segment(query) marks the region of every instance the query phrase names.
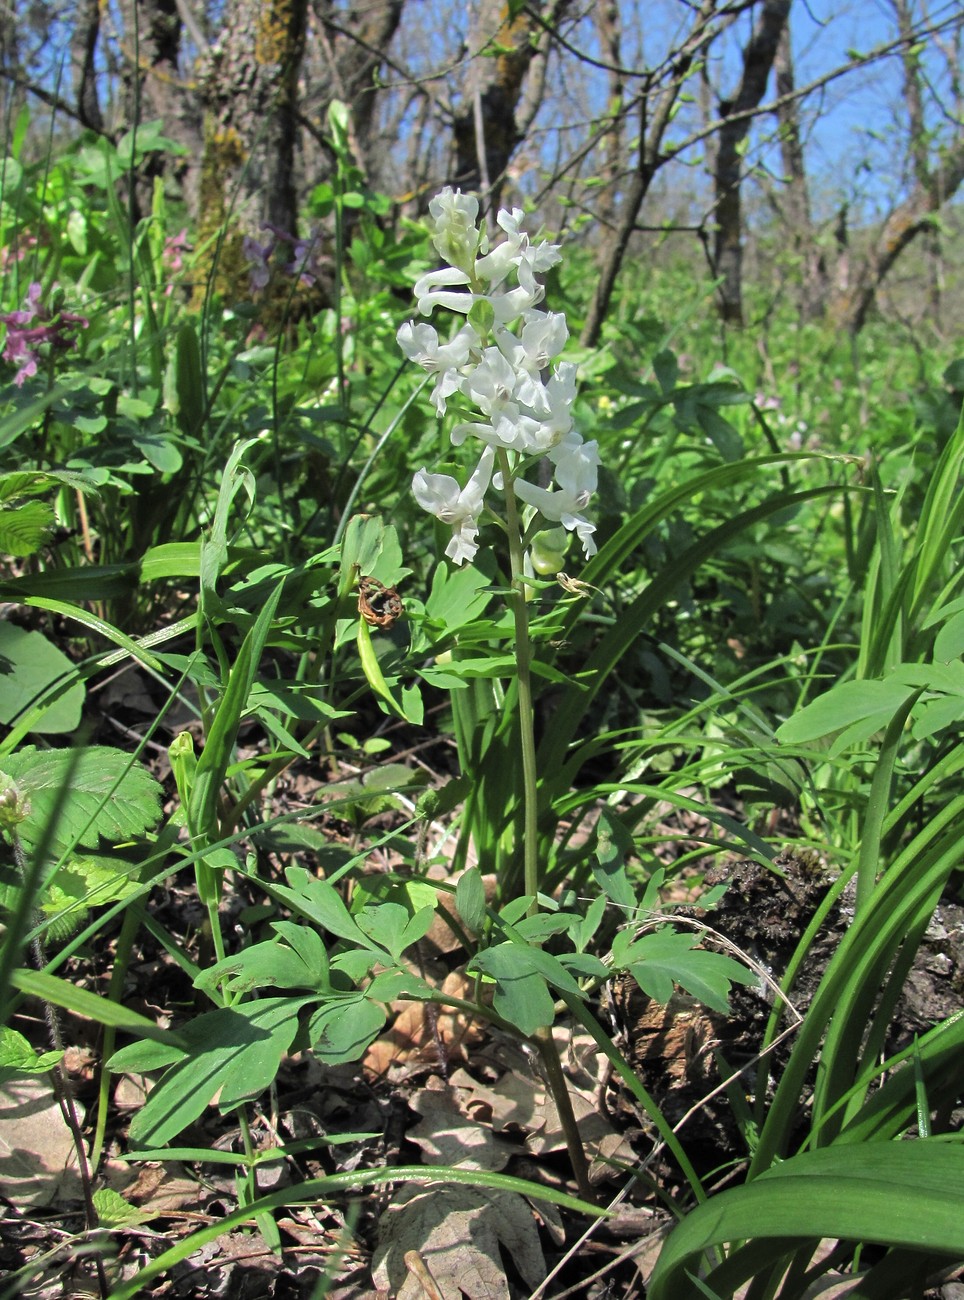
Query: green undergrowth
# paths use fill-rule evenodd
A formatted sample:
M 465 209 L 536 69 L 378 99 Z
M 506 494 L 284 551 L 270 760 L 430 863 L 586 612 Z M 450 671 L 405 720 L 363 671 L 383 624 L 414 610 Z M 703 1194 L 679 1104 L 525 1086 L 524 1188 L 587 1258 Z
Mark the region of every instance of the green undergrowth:
M 802 1296 L 830 1269 L 860 1278 L 862 1296 L 903 1296 L 964 1254 L 954 1199 L 964 1168 L 954 1116 L 964 1057 L 964 1020 L 952 1015 L 906 1043 L 892 1040 L 900 994 L 936 906 L 960 892 L 964 692 L 962 360 L 893 349 L 877 323 L 851 348 L 817 325 L 770 322 L 763 349 L 753 332 L 721 341 L 703 291 L 677 269 L 631 268 L 597 350 L 566 350 L 579 367 L 576 426 L 599 445 L 598 552 L 586 561 L 560 527 L 532 534 L 525 577 L 490 548 L 459 569 L 440 556 L 449 532 L 417 507 L 408 486 L 424 465 L 461 472 L 415 367 L 404 364 L 395 342 L 418 275 L 437 264 L 422 227 L 402 222 L 354 169 L 338 110 L 327 125 L 339 172 L 307 205 L 338 271 L 335 300 L 312 299 L 293 275 L 275 316 L 252 287 L 230 302 L 195 292 L 190 254 L 170 244 L 183 222 L 158 185 L 152 212 L 132 230 L 115 194 L 132 146 L 82 143 L 42 166 L 21 164 L 12 138 L 0 206 L 7 339 L 33 283 L 49 330 L 30 374 L 12 354 L 0 366 L 0 912 L 5 926 L 0 997 L 7 1010 L 0 1065 L 7 1078 L 57 1069 L 58 1048 L 28 1033 L 30 997 L 99 1026 L 97 1098 L 90 1117 L 90 1177 L 96 1195 L 118 1073 L 148 1074 L 155 1084 L 124 1135 L 130 1161 L 208 1160 L 191 1136 L 213 1107 L 240 1136 L 235 1223 L 256 1222 L 269 1246 L 280 1241 L 273 1213 L 298 1199 L 334 1203 L 365 1182 L 417 1180 L 419 1170 L 383 1167 L 263 1192 L 250 1117 L 293 1051 L 330 1065 L 357 1062 L 405 1000 L 464 1010 L 537 1051 L 551 1080 L 553 1023 L 585 1029 L 650 1122 L 668 1161 L 659 1203 L 679 1221 L 658 1261 L 650 1296 Z M 784 1056 L 773 1056 L 789 1003 L 775 996 L 756 1062 L 728 1091 L 741 1141 L 719 1193 L 629 1065 L 599 1008 L 603 989 L 619 974 L 661 1004 L 681 992 L 723 1017 L 735 990 L 761 979 L 752 953 L 720 951 L 675 915 L 712 865 L 749 857 L 778 875 L 785 850 L 820 856 L 829 892 L 786 969 L 767 972 L 787 997 L 836 900 L 854 911 Z M 148 939 L 191 990 L 170 1027 L 125 1007 L 133 957 Z M 461 945 L 473 995 L 454 999 L 423 973 L 412 955 L 440 915 Z M 580 250 L 547 277 L 547 304 L 578 333 L 589 255 Z M 520 773 L 519 593 L 524 594 L 533 702 L 534 788 Z M 474 1181 L 595 1214 L 573 1156 L 578 1197 L 481 1173 Z M 142 722 L 110 730 L 103 692 L 116 679 L 136 684 Z M 371 623 L 358 615 L 361 576 L 398 595 L 404 614 Z M 152 906 L 162 890 L 198 902 L 198 932 L 182 932 Z M 211 1239 L 210 1230 L 191 1231 L 148 1266 L 157 1277 Z M 540 866 L 536 889 L 527 888 L 526 844 Z M 162 133 L 139 133 L 139 150 L 164 149 Z M 98 955 L 111 952 L 111 975 L 93 985 Z M 434 1180 L 473 1181 L 462 1169 L 439 1167 Z M 286 782 L 301 780 L 307 797 L 285 798 Z M 109 1294 L 136 1294 L 118 1272 Z M 714 1085 L 733 1072 L 718 1052 Z

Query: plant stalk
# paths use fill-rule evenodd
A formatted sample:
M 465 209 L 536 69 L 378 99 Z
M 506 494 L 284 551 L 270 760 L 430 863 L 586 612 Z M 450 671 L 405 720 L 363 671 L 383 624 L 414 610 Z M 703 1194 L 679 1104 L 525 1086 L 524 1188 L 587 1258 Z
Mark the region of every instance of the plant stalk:
M 538 829 L 538 789 L 531 668 L 532 654 L 525 585 L 523 536 L 518 507 L 512 487 L 512 472 L 507 451 L 499 448 L 498 457 L 505 487 L 506 519 L 511 573 L 511 601 L 514 619 L 519 731 L 523 778 L 523 829 L 524 895 L 532 898 L 527 911 L 530 916 L 537 913 L 540 881 Z M 533 1035 L 548 1086 L 555 1103 L 580 1196 L 591 1202 L 596 1199 L 589 1180 L 589 1170 L 564 1073 L 550 1027 L 545 1027 Z
M 507 452 L 500 447 L 498 457 L 505 487 L 506 517 L 512 588 L 511 602 L 514 620 L 520 745 L 523 771 L 523 829 L 524 895 L 531 897 L 529 916 L 537 913 L 540 878 L 538 848 L 538 786 L 531 674 L 532 649 L 530 637 L 524 573 L 524 554 L 518 506 L 512 487 L 512 473 Z

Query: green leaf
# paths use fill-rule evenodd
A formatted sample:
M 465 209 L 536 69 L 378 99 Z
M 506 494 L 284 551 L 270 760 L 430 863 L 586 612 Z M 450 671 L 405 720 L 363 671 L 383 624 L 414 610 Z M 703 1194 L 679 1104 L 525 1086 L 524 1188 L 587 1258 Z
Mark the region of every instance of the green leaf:
M 554 1003 L 548 987 L 549 982 L 562 991 L 578 998 L 582 996 L 578 985 L 559 960 L 539 948 L 520 942 L 508 941 L 477 953 L 472 962 L 472 966 L 495 979 L 493 1006 L 497 1013 L 528 1035 L 551 1024 L 554 1018 Z
M 630 950 L 631 959 L 626 966 L 643 992 L 663 1005 L 670 1001 L 676 985 L 711 1009 L 724 1014 L 729 1011 L 728 997 L 731 983 L 754 984 L 758 977 L 730 957 L 696 948 L 697 937 L 678 933 L 667 926 L 634 941 Z
M 108 1187 L 102 1187 L 93 1193 L 93 1202 L 97 1215 L 98 1226 L 107 1231 L 140 1225 L 158 1216 L 158 1211 L 145 1208 L 139 1208 L 129 1203 L 116 1191 Z
M 696 407 L 696 415 L 699 426 L 712 442 L 725 462 L 734 463 L 740 460 L 744 453 L 743 443 L 739 434 L 732 424 L 720 415 L 714 407 L 699 402 Z
M 433 576 L 431 591 L 425 605 L 425 618 L 442 624 L 446 632 L 450 633 L 470 624 L 482 615 L 491 598 L 490 583 L 486 576 L 471 566 L 455 569 L 444 563 L 439 563 Z
M 480 868 L 474 867 L 463 872 L 457 881 L 455 902 L 458 913 L 466 927 L 472 934 L 479 934 L 485 919 L 486 907 L 485 889 Z
M 3 759 L 4 771 L 11 776 L 31 803 L 30 814 L 20 827 L 21 837 L 29 847 L 35 845 L 48 831 L 56 813 L 51 845 L 51 853 L 62 854 L 77 846 L 96 847 L 101 839 L 116 844 L 143 834 L 159 820 L 161 788 L 147 770 L 121 751 L 99 745 L 80 749 L 41 751 L 29 746 Z M 61 791 L 66 784 L 69 794 L 59 807 Z
M 399 962 L 406 949 L 425 935 L 431 926 L 435 911 L 434 906 L 422 908 L 412 916 L 407 908 L 397 903 L 380 901 L 362 910 L 357 917 L 358 926 L 371 939 L 389 952 Z
M 202 431 L 206 405 L 204 377 L 200 345 L 196 331 L 192 323 L 186 322 L 179 327 L 175 349 L 172 382 L 165 385 L 166 404 L 176 417 L 181 431 L 190 438 L 197 438 Z
M 867 1242 L 957 1258 L 964 1258 L 964 1217 L 960 1213 L 960 1189 L 964 1181 L 964 1149 L 958 1143 L 928 1139 L 831 1147 L 794 1156 L 741 1187 L 720 1193 L 693 1210 L 667 1238 L 647 1291 L 648 1300 L 698 1300 L 705 1295 L 734 1295 L 751 1276 L 763 1276 L 766 1265 L 786 1256 L 798 1239 L 809 1259 L 815 1239 Z M 751 1242 L 705 1274 L 699 1267 L 706 1253 L 730 1241 Z M 769 1258 L 761 1248 L 769 1244 Z
M 30 501 L 18 506 L 0 510 L 0 554 L 21 558 L 34 554 L 42 546 L 55 522 L 54 512 L 51 506 L 44 502 Z
M 867 739 L 884 727 L 913 692 L 913 687 L 893 679 L 844 682 L 834 687 L 792 716 L 777 729 L 777 739 L 784 744 L 806 743 L 833 735 L 859 724 L 850 734 L 852 743 Z
M 43 693 L 60 681 L 76 675 L 76 667 L 66 655 L 39 632 L 25 630 L 5 620 L 0 622 L 0 722 L 9 725 L 28 712 Z M 37 719 L 31 729 L 42 734 L 61 734 L 74 731 L 79 725 L 86 694 L 84 683 L 77 682 L 51 701 Z
M 261 1094 L 275 1079 L 281 1060 L 299 1030 L 298 1014 L 306 998 L 269 998 L 205 1013 L 185 1025 L 180 1032 L 191 1048 L 187 1054 L 166 1071 L 130 1124 L 130 1140 L 154 1147 L 164 1145 L 197 1119 L 219 1092 L 218 1107 L 224 1113 Z M 130 1069 L 119 1053 L 110 1068 L 118 1062 Z
M 90 908 L 117 901 L 130 895 L 138 889 L 136 874 L 137 864 L 115 855 L 90 854 L 68 859 L 45 886 L 41 898 L 41 910 L 49 936 L 60 941 L 67 937 L 82 924 Z
M 51 1069 L 65 1054 L 61 1051 L 53 1051 L 40 1053 L 34 1049 L 23 1035 L 9 1027 L 4 1026 L 0 1028 L 0 1084 L 17 1073 L 44 1073 Z
M 229 994 L 247 993 L 257 988 L 268 987 L 318 989 L 326 986 L 327 972 L 324 966 L 307 966 L 301 954 L 275 939 L 256 944 L 235 955 L 226 958 L 205 970 L 194 981 L 196 987 L 211 994 L 221 984 Z
M 385 1007 L 360 995 L 325 1005 L 314 1012 L 309 1019 L 308 1034 L 314 1054 L 325 1063 L 334 1064 L 357 1060 L 380 1032 L 387 1018 Z
M 159 1027 L 145 1017 L 121 1005 L 87 991 L 47 973 L 19 968 L 12 973 L 11 982 L 19 991 L 41 999 L 97 1023 L 117 1028 L 166 1045 L 173 1051 L 180 1050 L 183 1041 L 180 1034 Z
M 335 888 L 327 882 L 313 878 L 303 867 L 289 867 L 285 872 L 290 887 L 277 885 L 272 887 L 272 892 L 291 904 L 334 936 L 350 941 L 371 951 L 372 945 L 351 915 Z

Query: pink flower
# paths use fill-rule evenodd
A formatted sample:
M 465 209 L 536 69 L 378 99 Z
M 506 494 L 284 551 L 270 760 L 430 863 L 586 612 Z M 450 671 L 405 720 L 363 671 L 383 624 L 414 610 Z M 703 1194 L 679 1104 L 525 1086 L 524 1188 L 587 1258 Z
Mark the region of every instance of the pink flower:
M 38 281 L 30 285 L 23 309 L 0 315 L 0 322 L 7 325 L 7 336 L 2 358 L 19 366 L 13 381 L 18 387 L 36 374 L 40 358 L 37 349 L 45 345 L 53 352 L 77 349 L 76 329 L 88 327 L 89 321 L 80 315 L 64 311 L 53 313 L 40 302 L 42 287 Z

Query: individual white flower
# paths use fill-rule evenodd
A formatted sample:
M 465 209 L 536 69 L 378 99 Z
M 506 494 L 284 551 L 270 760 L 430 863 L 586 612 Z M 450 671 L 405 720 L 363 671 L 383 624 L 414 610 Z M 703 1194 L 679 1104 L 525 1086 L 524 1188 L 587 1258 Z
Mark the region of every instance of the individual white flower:
M 461 381 L 461 391 L 487 415 L 498 415 L 510 405 L 517 407 L 512 401 L 517 381 L 516 370 L 496 347 L 490 347 L 483 350 L 481 362 Z
M 473 559 L 477 551 L 478 520 L 484 505 L 484 495 L 491 481 L 495 450 L 487 446 L 483 451 L 479 463 L 465 487 L 460 489 L 458 481 L 450 475 L 429 473 L 424 467 L 415 474 L 413 481 L 413 492 L 419 505 L 453 528 L 453 534 L 445 553 L 458 565 Z
M 532 506 L 547 520 L 560 523 L 569 531 L 575 531 L 588 559 L 597 549 L 592 536 L 596 527 L 580 513 L 588 503 L 591 493 L 587 490 L 574 492 L 559 488 L 555 490 L 546 489 L 517 478 L 512 481 L 515 495 L 526 504 Z
M 397 342 L 407 358 L 438 377 L 432 396 L 438 415 L 443 416 L 446 410 L 446 398 L 458 389 L 462 379 L 460 370 L 468 361 L 473 349 L 478 343 L 478 338 L 471 326 L 465 325 L 448 344 L 440 344 L 437 332 L 432 326 L 425 323 L 406 322 L 397 330 Z
M 517 369 L 524 371 L 541 385 L 541 373 L 563 349 L 568 338 L 568 329 L 565 316 L 561 313 L 550 313 L 529 309 L 523 313 L 523 328 L 519 337 L 504 327 L 497 327 L 493 333 L 494 341 L 508 361 Z
M 548 452 L 549 459 L 554 463 L 554 480 L 562 490 L 568 493 L 575 499 L 585 497 L 586 501 L 596 491 L 598 480 L 598 468 L 600 461 L 598 444 L 595 440 L 587 443 L 582 441 L 578 434 L 573 434 Z
M 479 205 L 477 197 L 471 194 L 463 195 L 461 191 L 446 187 L 429 202 L 429 212 L 434 224 L 431 237 L 434 245 L 444 260 L 452 267 L 459 268 L 467 273 L 472 270 L 480 241 L 480 236 L 477 227 Z

